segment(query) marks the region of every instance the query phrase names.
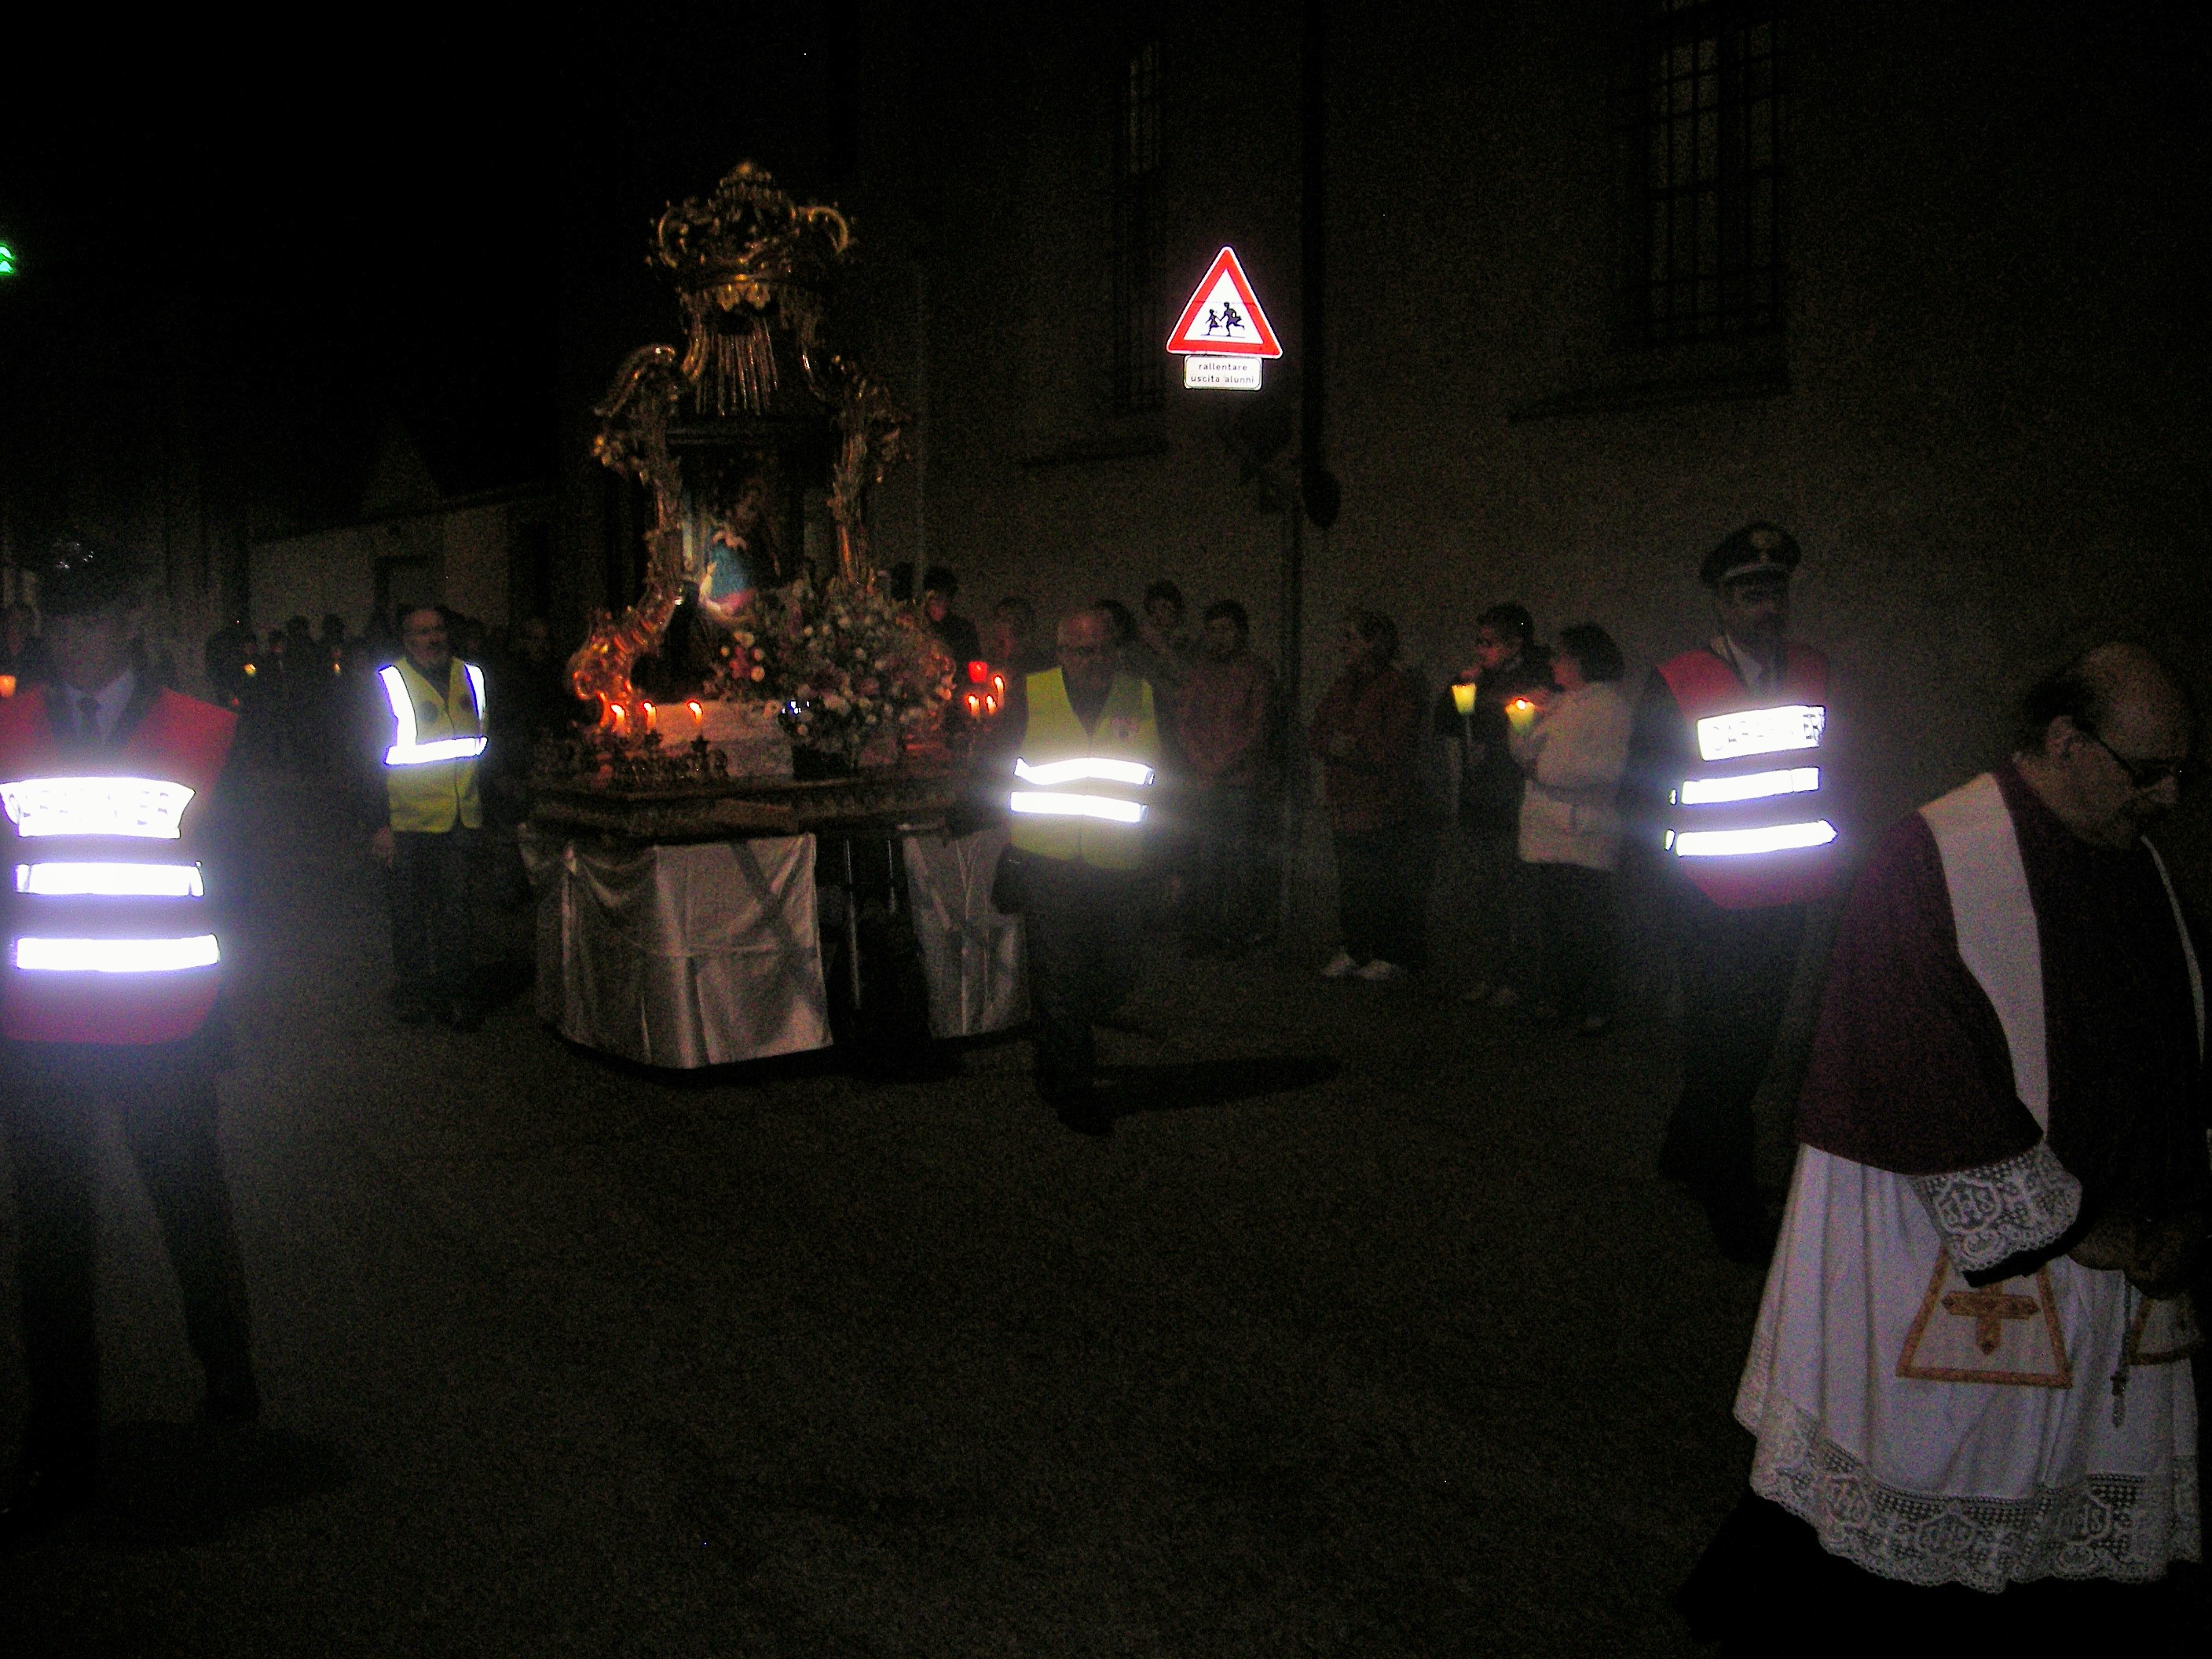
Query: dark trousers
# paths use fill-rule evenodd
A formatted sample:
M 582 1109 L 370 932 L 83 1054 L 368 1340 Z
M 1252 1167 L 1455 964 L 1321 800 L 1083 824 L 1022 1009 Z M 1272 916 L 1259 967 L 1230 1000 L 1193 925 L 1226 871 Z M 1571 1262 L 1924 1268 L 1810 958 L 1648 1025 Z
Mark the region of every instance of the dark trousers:
M 1357 962 L 1384 961 L 1414 969 L 1425 964 L 1425 908 L 1431 849 L 1425 829 L 1411 823 L 1372 834 L 1334 836 L 1340 916 L 1345 951 Z
M 1083 1086 L 1091 1079 L 1097 1065 L 1094 1025 L 1114 1012 L 1128 996 L 1137 974 L 1146 885 L 1141 874 L 1096 869 L 1081 862 L 1030 856 L 1021 865 L 1030 1000 L 1036 1030 L 1036 1072 L 1039 1090 L 1049 1098 Z
M 1807 922 L 1806 907 L 1796 904 L 1747 909 L 1725 909 L 1686 886 L 1676 895 L 1674 913 L 1683 1001 L 1683 1089 L 1669 1122 L 1661 1156 L 1662 1171 L 1681 1181 L 1711 1207 L 1748 1213 L 1755 1209 L 1753 1102 L 1771 1058 L 1787 1004 Z
M 1570 1018 L 1611 1017 L 1617 971 L 1618 905 L 1617 878 L 1613 872 L 1562 863 L 1535 863 L 1528 866 L 1537 899 L 1544 969 L 1543 994 Z
M 1516 830 L 1510 824 L 1502 830 L 1460 823 L 1449 826 L 1442 838 L 1434 880 L 1436 929 L 1430 942 L 1474 985 L 1507 986 L 1534 992 L 1540 934 L 1530 866 L 1519 860 Z
M 443 833 L 396 833 L 388 887 L 396 994 L 403 1003 L 438 1009 L 467 1002 L 475 993 L 473 881 L 479 865 L 483 831 L 459 827 Z
M 30 1387 L 24 1461 L 46 1467 L 88 1465 L 96 1447 L 99 1405 L 94 1312 L 96 1154 L 100 1115 L 113 1110 L 154 1209 L 181 1291 L 188 1341 L 211 1381 L 250 1372 L 248 1311 L 231 1208 L 216 1140 L 216 1095 L 206 1044 L 191 1041 L 140 1048 L 20 1043 L 9 1046 L 0 1107 L 17 1196 L 21 1329 Z
M 1262 820 L 1266 802 L 1251 788 L 1222 785 L 1192 790 L 1185 798 L 1189 848 L 1184 927 L 1187 938 L 1194 945 L 1243 945 L 1266 931 Z

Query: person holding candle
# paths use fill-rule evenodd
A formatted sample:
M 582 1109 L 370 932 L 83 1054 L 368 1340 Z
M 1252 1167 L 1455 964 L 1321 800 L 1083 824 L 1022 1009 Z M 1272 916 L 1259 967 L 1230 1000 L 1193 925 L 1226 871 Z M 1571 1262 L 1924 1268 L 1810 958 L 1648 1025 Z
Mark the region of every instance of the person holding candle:
M 957 665 L 982 657 L 981 641 L 973 621 L 952 610 L 961 584 L 956 572 L 947 566 L 933 566 L 925 573 L 921 604 L 924 623 Z
M 0 619 L 0 676 L 7 684 L 0 696 L 12 697 L 19 691 L 45 682 L 51 672 L 46 643 L 38 635 L 36 613 L 27 605 L 20 601 L 9 604 Z
M 1478 617 L 1474 661 L 1437 696 L 1431 728 L 1445 746 L 1448 769 L 1454 781 L 1451 826 L 1444 842 L 1437 913 L 1456 961 L 1468 964 L 1474 981 L 1463 994 L 1469 1002 L 1505 1007 L 1516 1006 L 1535 978 L 1536 927 L 1531 890 L 1516 848 L 1523 775 L 1509 750 L 1509 704 L 1552 684 L 1548 655 L 1535 641 L 1533 617 L 1524 606 L 1510 601 L 1489 607 Z
M 1606 631 L 1592 623 L 1563 629 L 1552 658 L 1553 690 L 1527 693 L 1531 717 L 1509 725 L 1510 754 L 1526 775 L 1517 830 L 1517 855 L 1528 868 L 1537 906 L 1543 968 L 1541 999 L 1529 1008 L 1530 1018 L 1544 1024 L 1568 1019 L 1583 1036 L 1603 1032 L 1612 1023 L 1617 913 L 1616 876 L 1623 826 L 1616 797 L 1628 750 L 1633 715 L 1617 686 L 1624 670 L 1621 652 Z

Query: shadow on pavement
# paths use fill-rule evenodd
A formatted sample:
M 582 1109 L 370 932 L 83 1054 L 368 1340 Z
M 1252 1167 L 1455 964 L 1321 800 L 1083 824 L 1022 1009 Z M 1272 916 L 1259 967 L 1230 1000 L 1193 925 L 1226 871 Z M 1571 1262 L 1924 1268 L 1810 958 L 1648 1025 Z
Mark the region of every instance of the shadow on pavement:
M 1238 1100 L 1306 1089 L 1332 1079 L 1341 1071 L 1342 1062 L 1329 1056 L 1302 1055 L 1211 1060 L 1164 1065 L 1101 1066 L 1100 1076 L 1110 1089 L 1116 1118 L 1144 1112 L 1170 1112 L 1224 1104 Z
M 100 1490 L 86 1528 L 92 1541 L 116 1549 L 143 1550 L 211 1542 L 224 1535 L 233 1522 L 251 1513 L 292 1504 L 344 1487 L 353 1474 L 341 1453 L 283 1430 L 252 1425 L 213 1430 L 197 1425 L 145 1422 L 111 1425 L 102 1431 Z

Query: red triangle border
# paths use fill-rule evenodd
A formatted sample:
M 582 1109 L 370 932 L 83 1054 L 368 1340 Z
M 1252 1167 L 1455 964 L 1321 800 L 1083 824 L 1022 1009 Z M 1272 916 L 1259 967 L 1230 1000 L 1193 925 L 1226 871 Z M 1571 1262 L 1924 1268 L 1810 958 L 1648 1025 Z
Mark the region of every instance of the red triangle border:
M 1279 359 L 1283 351 L 1231 246 L 1223 246 L 1202 277 L 1170 336 L 1166 350 L 1179 355 L 1243 356 Z M 1189 332 L 1200 318 L 1206 297 L 1225 271 L 1261 338 L 1255 342 L 1244 343 L 1193 339 Z

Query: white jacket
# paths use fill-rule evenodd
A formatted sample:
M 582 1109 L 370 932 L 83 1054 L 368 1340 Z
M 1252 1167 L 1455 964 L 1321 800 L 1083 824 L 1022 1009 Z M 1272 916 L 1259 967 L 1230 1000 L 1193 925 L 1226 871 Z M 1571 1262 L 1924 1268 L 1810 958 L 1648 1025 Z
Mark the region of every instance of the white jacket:
M 1527 774 L 1519 818 L 1518 856 L 1526 862 L 1573 864 L 1609 872 L 1617 866 L 1623 827 L 1615 797 L 1628 752 L 1633 712 L 1614 683 L 1601 681 L 1560 694 L 1526 732 L 1510 733 L 1510 751 Z

